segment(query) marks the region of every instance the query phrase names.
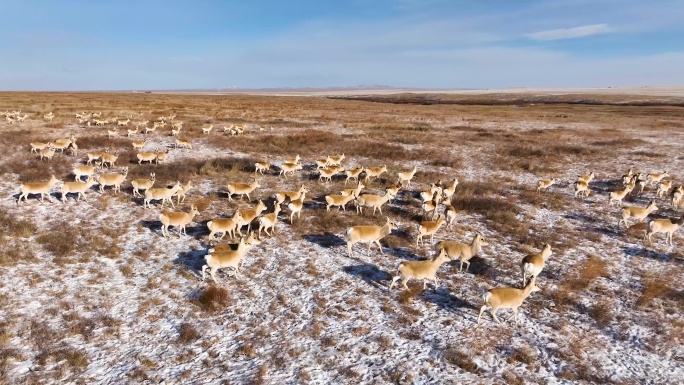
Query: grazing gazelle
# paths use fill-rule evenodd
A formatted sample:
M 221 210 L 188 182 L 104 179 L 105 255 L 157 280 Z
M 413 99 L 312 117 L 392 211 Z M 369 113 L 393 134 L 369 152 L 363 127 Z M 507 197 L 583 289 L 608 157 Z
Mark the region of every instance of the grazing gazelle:
M 437 287 L 437 282 L 436 273 L 440 266 L 451 259 L 443 249 L 439 253 L 433 260 L 423 261 L 404 261 L 399 264 L 399 274 L 393 278 L 388 290 L 391 290 L 395 283 L 401 278 L 404 289 L 409 290 L 407 283 L 411 278 L 419 279 L 423 279 L 423 290 L 427 289 L 427 281 L 432 280 L 436 291 Z

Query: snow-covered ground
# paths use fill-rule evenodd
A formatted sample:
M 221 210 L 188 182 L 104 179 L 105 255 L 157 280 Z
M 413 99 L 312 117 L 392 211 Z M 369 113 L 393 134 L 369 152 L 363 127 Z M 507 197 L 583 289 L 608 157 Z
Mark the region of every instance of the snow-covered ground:
M 0 235 L 6 248 L 17 248 L 27 259 L 3 264 L 0 291 L 3 360 L 1 373 L 7 383 L 221 383 L 380 383 L 570 383 L 673 384 L 683 381 L 682 253 L 665 245 L 661 235 L 653 246 L 642 243 L 644 224 L 627 231 L 616 228 L 619 209 L 607 205 L 607 188 L 632 165 L 646 172 L 665 169 L 681 184 L 684 156 L 642 158 L 636 165 L 628 152 L 596 165 L 580 156 L 560 158 L 562 183 L 539 197 L 519 189 L 534 190 L 538 176 L 531 172 L 490 171 L 485 161 L 497 148 L 486 139 L 448 155 L 462 157 L 461 169 L 437 168 L 421 161 L 402 163 L 402 169 L 436 170 L 457 175 L 462 183 L 502 181 L 494 196 L 513 200 L 520 209 L 516 219 L 527 224 L 531 245 L 485 221 L 481 214 L 461 212 L 453 229 L 441 229 L 435 238 L 468 241 L 480 231 L 490 243 L 468 272 L 458 272 L 458 261 L 440 268 L 437 287 L 422 291 L 422 282 L 410 283 L 412 293 L 387 288 L 401 260 L 430 257 L 434 253 L 430 245 L 415 247 L 415 223 L 399 212 L 419 213 L 420 202 L 413 195 L 424 183 L 411 188 L 384 210 L 401 222 L 400 230 L 386 239 L 384 253 L 356 244 L 354 258 L 347 257 L 343 225 L 328 233 L 314 226 L 327 218 L 321 192 L 312 194 L 299 222 L 289 225 L 287 208 L 281 213 L 276 236 L 266 238 L 248 254 L 241 279 L 219 273 L 220 285 L 229 295 L 218 311 L 206 310 L 197 298 L 213 283 L 200 277 L 208 247 L 205 222 L 264 199 L 272 212 L 272 195 L 279 189 L 295 189 L 302 183 L 333 194 L 345 183 L 321 184 L 307 176 L 317 174 L 310 168 L 287 180 L 274 173 L 265 176 L 251 203 L 227 200 L 222 183 L 203 176 L 192 177 L 195 187 L 180 206 L 180 211 L 201 200 L 206 207 L 185 236 L 161 237 L 158 207 L 143 210 L 139 200 L 133 200 L 127 182 L 122 193 L 90 191 L 86 202 L 67 201 L 41 204 L 33 197 L 17 207 L 18 174 L 6 174 L 0 184 L 0 213 L 35 224 L 35 234 Z M 537 281 L 543 291 L 533 294 L 521 307 L 520 322 L 497 325 L 487 311 L 478 327 L 476 321 L 484 292 L 498 286 L 520 286 L 520 261 L 526 252 L 537 251 L 542 242 L 550 242 L 556 251 Z M 228 151 L 213 143 L 211 136 L 194 138 L 194 150 L 171 150 L 169 163 L 193 159 L 256 156 L 248 149 Z M 661 130 L 642 135 L 639 127 L 626 127 L 619 132 L 644 139 L 644 151 L 660 145 L 665 152 L 681 150 L 683 132 Z M 556 124 L 525 120 L 469 123 L 469 127 L 507 132 L 559 129 Z M 39 237 L 49 231 L 73 236 L 78 246 L 59 258 L 45 247 Z M 591 197 L 574 200 L 570 181 L 591 169 L 599 174 Z M 670 292 L 636 307 L 648 279 L 670 279 Z M 581 278 L 587 263 L 598 258 L 606 267 L 584 286 L 567 286 L 568 281 Z M 352 203 L 340 223 L 381 224 L 384 218 L 356 214 Z M 563 124 L 563 128 L 587 133 L 606 127 L 587 123 Z M 363 131 L 323 122 L 316 129 L 345 134 Z M 171 145 L 173 138 L 158 133 L 147 142 L 151 149 Z M 658 200 L 661 216 L 682 215 L 665 200 Z M 653 187 L 626 204 L 645 205 L 655 194 Z M 460 120 L 427 121 L 437 129 L 462 124 Z M 346 164 L 375 164 L 371 155 L 348 159 Z M 63 131 L 87 136 L 93 129 L 73 125 Z M 556 303 L 568 287 L 574 288 L 569 304 Z M 598 304 L 610 314 L 602 324 Z M 407 151 L 431 144 L 404 145 Z M 42 122 L 32 121 L 32 130 L 40 130 Z M 400 169 L 390 169 L 389 184 Z M 382 192 L 382 184 L 375 183 L 372 191 Z M 498 314 L 508 318 L 511 312 L 502 309 Z M 553 196 L 561 205 L 546 204 Z M 254 129 L 244 135 L 264 135 Z M 85 155 L 70 159 L 76 165 Z M 4 124 L 3 131 L 18 129 Z M 238 173 L 247 183 L 249 174 Z M 279 130 L 281 136 L 294 130 Z

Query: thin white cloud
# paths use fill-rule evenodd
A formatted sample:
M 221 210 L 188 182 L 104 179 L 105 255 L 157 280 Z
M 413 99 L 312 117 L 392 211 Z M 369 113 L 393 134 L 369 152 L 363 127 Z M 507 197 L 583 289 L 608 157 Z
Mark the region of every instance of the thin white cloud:
M 553 40 L 572 39 L 586 37 L 594 35 L 609 33 L 611 30 L 607 24 L 593 24 L 591 25 L 586 25 L 577 27 L 551 30 L 537 32 L 527 35 L 530 39 L 537 40 L 542 40 L 546 41 Z

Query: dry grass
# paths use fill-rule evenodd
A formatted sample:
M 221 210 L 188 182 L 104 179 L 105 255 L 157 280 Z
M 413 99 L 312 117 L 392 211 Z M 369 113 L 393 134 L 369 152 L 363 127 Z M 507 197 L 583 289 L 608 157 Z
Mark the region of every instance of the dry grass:
M 228 306 L 232 305 L 233 301 L 227 289 L 213 285 L 211 285 L 200 291 L 197 297 L 197 302 L 203 310 L 213 312 L 220 311 L 224 309 Z

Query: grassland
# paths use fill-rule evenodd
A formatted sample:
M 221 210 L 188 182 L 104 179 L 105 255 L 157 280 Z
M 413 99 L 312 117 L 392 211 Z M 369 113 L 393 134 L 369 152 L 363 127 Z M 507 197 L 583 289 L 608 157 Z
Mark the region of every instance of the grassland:
M 402 95 L 343 98 L 92 93 L 0 93 L 0 111 L 20 109 L 30 115 L 25 123 L 1 123 L 0 249 L 0 381 L 7 383 L 85 382 L 250 383 L 674 383 L 683 379 L 684 298 L 682 249 L 666 247 L 662 236 L 652 245 L 642 243 L 645 224 L 617 229 L 618 208 L 608 206 L 608 192 L 620 186 L 620 176 L 631 167 L 646 173 L 667 170 L 679 186 L 684 178 L 684 111 L 681 98 L 624 104 L 634 96 L 582 95 L 560 97 Z M 120 153 L 118 165 L 130 167 L 128 181 L 156 172 L 157 186 L 191 180 L 195 186 L 179 209 L 197 204 L 201 212 L 184 237 L 161 238 L 158 207 L 144 210 L 126 182 L 122 194 L 88 192 L 88 202 L 15 204 L 20 182 L 47 180 L 52 173 L 62 180 L 74 179 L 70 169 L 84 162 L 86 151 L 107 150 Z M 358 247 L 355 259 L 347 258 L 343 232 L 350 225 L 383 223 L 383 218 L 366 214 L 325 212 L 324 196 L 344 189 L 344 179 L 318 184 L 314 160 L 344 152 L 347 165 L 387 166 L 390 171 L 365 189 L 377 193 L 396 181 L 396 172 L 418 166 L 414 187 L 402 191 L 386 212 L 403 225 L 383 242 L 385 255 Z M 289 224 L 283 211 L 276 236 L 268 237 L 248 256 L 240 281 L 220 273 L 221 285 L 201 281 L 200 271 L 207 248 L 207 221 L 264 200 L 272 212 L 274 192 L 297 189 L 303 183 L 312 191 L 299 221 Z M 415 247 L 416 223 L 422 217 L 416 191 L 435 181 L 457 178 L 461 181 L 451 202 L 460 212 L 454 229 L 437 233 L 436 239 L 468 241 L 476 231 L 485 234 L 490 244 L 466 272 L 459 273 L 457 261 L 439 270 L 439 287 L 423 291 L 421 282 L 410 282 L 411 292 L 386 288 L 400 261 L 432 257 L 431 246 Z M 151 120 L 174 112 L 184 123 L 183 135 L 193 141 L 194 150 L 171 149 L 167 165 L 138 165 L 130 141 L 146 136 L 108 138 L 105 129 L 76 124 L 75 112 L 103 111 L 103 116 Z M 501 285 L 520 286 L 520 259 L 545 243 L 549 241 L 555 252 L 537 282 L 542 289 L 523 305 L 520 324 L 496 325 L 487 313 L 480 328 L 475 323 L 484 291 Z M 251 203 L 226 199 L 226 182 L 249 182 L 257 160 L 270 161 L 275 171 L 263 177 Z M 79 155 L 58 154 L 50 163 L 29 152 L 29 143 L 71 136 L 78 137 Z M 573 199 L 571 181 L 590 170 L 598 174 L 589 199 Z M 294 179 L 277 177 L 279 162 L 298 153 L 306 166 Z M 244 136 L 230 137 L 218 130 L 203 136 L 201 125 L 246 124 Z M 169 148 L 173 142 L 169 128 L 147 135 L 149 150 Z M 536 180 L 552 176 L 562 180 L 546 194 L 535 194 Z M 660 208 L 652 217 L 680 217 L 667 200 L 656 200 Z M 645 205 L 656 193 L 648 187 L 643 196 L 630 195 L 624 205 Z M 51 124 L 40 119 L 49 110 L 57 115 Z

